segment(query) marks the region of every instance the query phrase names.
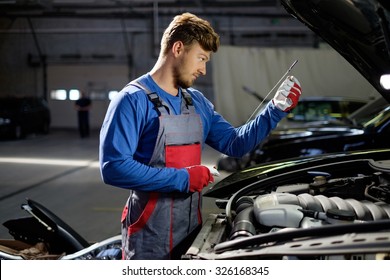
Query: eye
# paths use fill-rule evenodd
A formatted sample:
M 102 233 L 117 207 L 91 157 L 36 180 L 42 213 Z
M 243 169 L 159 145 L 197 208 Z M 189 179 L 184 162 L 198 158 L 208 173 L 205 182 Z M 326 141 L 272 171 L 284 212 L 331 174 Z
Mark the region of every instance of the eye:
M 209 61 L 209 57 L 207 55 L 203 54 L 199 54 L 197 59 L 198 59 L 199 62 L 207 62 Z

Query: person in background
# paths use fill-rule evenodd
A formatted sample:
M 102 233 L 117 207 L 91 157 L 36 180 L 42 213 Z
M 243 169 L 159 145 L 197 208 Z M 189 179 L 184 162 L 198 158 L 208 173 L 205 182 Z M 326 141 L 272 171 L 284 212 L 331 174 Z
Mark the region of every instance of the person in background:
M 202 225 L 201 209 L 203 188 L 215 180 L 209 168 L 201 164 L 201 153 L 205 144 L 229 156 L 240 157 L 256 147 L 288 112 L 296 106 L 301 93 L 301 88 L 297 79 L 290 76 L 281 84 L 274 97 L 257 117 L 241 127 L 234 127 L 214 110 L 213 104 L 199 91 L 192 87 L 198 77 L 206 74 L 206 64 L 211 58 L 211 54 L 217 51 L 220 43 L 219 37 L 208 22 L 188 12 L 174 17 L 162 36 L 160 54 L 154 66 L 151 70 L 125 86 L 114 98 L 109 105 L 100 132 L 99 159 L 102 179 L 106 184 L 131 190 L 121 218 L 123 259 L 179 259 L 188 248 Z
M 89 111 L 92 105 L 91 99 L 88 96 L 85 92 L 81 92 L 80 98 L 79 99 L 75 101 L 75 109 L 77 110 L 78 114 L 78 126 L 80 137 L 83 138 L 89 137 L 90 133 L 89 116 Z

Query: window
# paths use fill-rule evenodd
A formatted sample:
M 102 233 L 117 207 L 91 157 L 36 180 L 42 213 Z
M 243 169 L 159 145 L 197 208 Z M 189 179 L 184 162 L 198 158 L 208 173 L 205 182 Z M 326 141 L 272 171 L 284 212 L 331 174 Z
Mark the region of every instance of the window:
M 51 97 L 51 99 L 56 100 L 66 100 L 67 98 L 67 91 L 63 89 L 60 89 L 56 90 L 52 90 L 50 95 Z
M 115 90 L 113 90 L 109 92 L 108 95 L 109 100 L 112 100 L 114 96 L 119 92 Z
M 52 90 L 50 94 L 50 98 L 53 100 L 69 100 L 74 101 L 79 99 L 81 95 L 81 91 L 78 89 L 71 89 L 68 91 L 65 89 L 55 89 L 57 90 Z M 117 95 L 118 91 L 116 90 L 108 90 L 110 91 L 103 90 L 101 91 L 95 90 L 89 92 L 89 97 L 93 100 L 111 100 L 116 93 Z
M 69 92 L 69 99 L 72 100 L 78 100 L 80 97 L 80 91 L 76 89 L 71 89 Z

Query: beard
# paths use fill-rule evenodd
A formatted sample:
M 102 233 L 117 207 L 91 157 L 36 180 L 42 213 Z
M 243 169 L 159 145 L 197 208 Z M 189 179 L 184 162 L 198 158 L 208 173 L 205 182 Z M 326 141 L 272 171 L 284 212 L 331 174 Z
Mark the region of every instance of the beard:
M 192 86 L 194 82 L 194 80 L 188 79 L 185 78 L 182 70 L 180 69 L 185 69 L 185 65 L 182 64 L 184 63 L 178 63 L 178 64 L 173 70 L 174 83 L 179 87 L 186 89 Z
M 179 87 L 186 89 L 192 86 L 193 82 L 191 81 L 181 79 L 177 79 L 177 81 L 176 82 Z

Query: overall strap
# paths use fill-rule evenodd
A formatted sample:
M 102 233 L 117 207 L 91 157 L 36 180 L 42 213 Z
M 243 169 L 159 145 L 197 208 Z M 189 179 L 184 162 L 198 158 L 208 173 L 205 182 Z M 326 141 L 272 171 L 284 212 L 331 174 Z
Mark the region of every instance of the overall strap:
M 145 84 L 138 80 L 134 80 L 129 83 L 145 91 L 149 99 L 154 105 L 155 110 L 158 112 L 159 116 L 164 115 L 169 115 L 170 113 L 169 105 L 160 98 L 156 93 L 151 91 Z M 187 91 L 186 89 L 182 88 L 181 88 L 183 99 L 181 107 L 182 114 L 193 114 L 195 113 L 195 109 L 193 103 L 192 97 L 191 96 Z
M 186 110 L 182 108 L 182 113 L 188 113 L 193 114 L 195 113 L 195 109 L 193 103 L 192 97 L 191 96 L 187 91 L 186 89 L 182 88 L 182 92 L 183 98 L 185 102 L 185 108 L 188 110 Z M 183 105 L 182 106 L 183 108 Z
M 160 98 L 156 93 L 151 91 L 144 83 L 142 83 L 138 80 L 133 80 L 135 81 L 131 81 L 130 84 L 135 86 L 143 90 L 147 95 L 149 99 L 153 104 L 155 109 L 157 112 L 159 116 L 164 115 L 168 115 L 170 114 L 169 110 L 169 106 L 163 101 Z

